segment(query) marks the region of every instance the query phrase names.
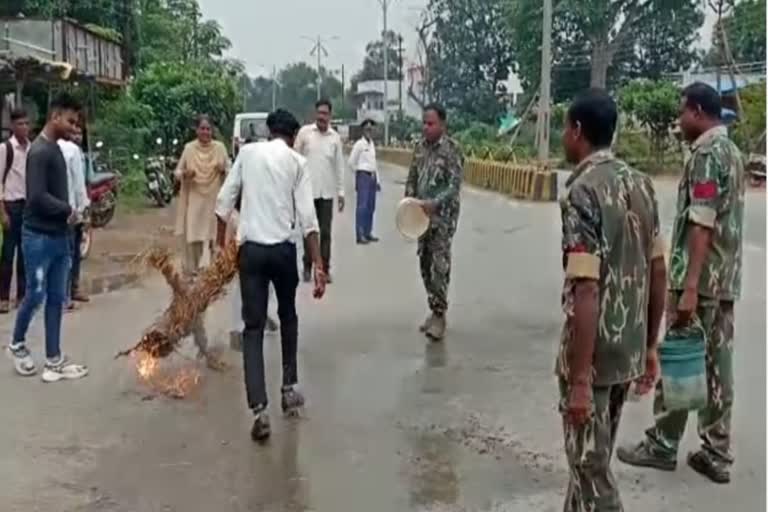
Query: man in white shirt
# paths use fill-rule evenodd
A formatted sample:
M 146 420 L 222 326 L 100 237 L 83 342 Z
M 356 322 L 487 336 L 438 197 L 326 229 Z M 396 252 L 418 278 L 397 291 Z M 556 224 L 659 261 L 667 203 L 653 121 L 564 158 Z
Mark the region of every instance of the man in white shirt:
M 285 415 L 294 415 L 304 403 L 304 398 L 294 387 L 298 381 L 297 364 L 298 320 L 295 301 L 299 279 L 296 262 L 297 252 L 292 237 L 296 224 L 300 226 L 315 269 L 315 298 L 321 298 L 325 292 L 326 276 L 322 262 L 318 237 L 319 228 L 312 196 L 311 183 L 304 158 L 292 149 L 299 126 L 293 115 L 284 110 L 277 110 L 266 118 L 272 140 L 248 144 L 242 148 L 217 197 L 216 214 L 218 218 L 217 245 L 223 248 L 226 238 L 226 224 L 240 197 L 240 209 L 236 237 L 239 247 L 239 275 L 245 328 L 243 334 L 243 353 L 247 400 L 255 416 L 251 437 L 256 442 L 265 441 L 270 435 L 264 368 L 263 346 L 264 330 L 267 318 L 268 290 L 270 282 L 274 285 L 278 303 L 283 361 L 282 408 Z
M 307 159 L 307 168 L 310 175 L 315 207 L 320 229 L 320 244 L 324 269 L 330 284 L 331 237 L 333 214 L 333 199 L 337 196 L 339 213 L 343 211 L 345 203 L 344 198 L 344 169 L 345 165 L 341 138 L 330 125 L 332 106 L 331 102 L 323 99 L 316 102 L 316 123 L 302 127 L 295 141 L 295 149 Z M 312 263 L 310 252 L 305 244 L 303 261 L 304 267 L 303 277 L 305 282 L 310 282 Z
M 22 236 L 23 213 L 26 200 L 26 169 L 27 153 L 30 146 L 29 135 L 29 117 L 23 109 L 15 109 L 10 114 L 12 137 L 0 145 L 0 166 L 2 170 L 2 202 L 0 209 L 0 221 L 3 231 L 2 249 L 0 253 L 0 313 L 8 313 L 10 309 L 10 290 L 13 277 L 14 257 L 16 261 L 16 303 L 21 304 L 25 294 L 25 271 L 21 240 Z
M 70 205 L 75 213 L 74 220 L 71 231 L 71 266 L 67 289 L 68 297 L 67 310 L 71 311 L 75 309 L 75 301 L 82 302 L 89 302 L 88 296 L 79 289 L 79 283 L 81 259 L 80 248 L 83 235 L 86 209 L 90 206 L 85 177 L 85 159 L 81 148 L 82 140 L 82 130 L 78 125 L 70 140 L 59 139 L 58 143 L 66 162 Z
M 378 242 L 378 238 L 372 235 L 373 220 L 376 202 L 376 195 L 378 187 L 378 176 L 375 147 L 372 136 L 375 123 L 371 120 L 367 120 L 362 123 L 363 136 L 354 144 L 349 161 L 349 166 L 355 174 L 356 192 L 357 196 L 356 207 L 356 238 L 358 244 L 366 244 L 374 242 Z

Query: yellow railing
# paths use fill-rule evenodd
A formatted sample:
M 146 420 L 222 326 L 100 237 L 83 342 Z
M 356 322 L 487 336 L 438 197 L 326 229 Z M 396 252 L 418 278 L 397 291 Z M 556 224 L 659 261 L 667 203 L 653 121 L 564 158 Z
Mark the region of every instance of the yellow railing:
M 536 201 L 555 201 L 557 197 L 557 189 L 556 174 L 544 167 L 534 164 L 508 163 L 477 159 L 468 159 L 465 164 L 465 182 L 471 185 L 505 194 L 515 198 Z M 396 148 L 377 148 L 377 155 L 381 160 L 408 168 L 411 162 L 412 156 L 412 150 Z

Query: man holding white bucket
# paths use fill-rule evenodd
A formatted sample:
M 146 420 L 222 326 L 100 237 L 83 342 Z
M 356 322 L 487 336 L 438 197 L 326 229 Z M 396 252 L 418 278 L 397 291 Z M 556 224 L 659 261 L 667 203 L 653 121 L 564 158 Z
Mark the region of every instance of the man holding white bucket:
M 418 251 L 422 277 L 427 294 L 430 314 L 419 329 L 433 341 L 443 340 L 446 329 L 446 313 L 448 306 L 448 291 L 451 269 L 451 244 L 457 227 L 460 209 L 460 191 L 463 178 L 464 159 L 458 144 L 446 135 L 446 111 L 441 105 L 432 104 L 425 106 L 423 114 L 423 139 L 415 148 L 405 188 L 405 197 L 418 199 L 424 212 L 430 219 L 430 226 L 419 240 Z
M 709 399 L 706 407 L 698 411 L 699 427 L 702 449 L 688 455 L 687 463 L 696 471 L 717 483 L 729 483 L 733 456 L 731 445 L 731 415 L 734 396 L 733 379 L 734 303 L 741 293 L 742 239 L 745 187 L 742 155 L 737 147 L 729 138 L 721 119 L 721 99 L 715 88 L 702 83 L 694 83 L 683 90 L 680 110 L 679 123 L 683 136 L 691 143 L 692 154 L 686 162 L 679 189 L 677 213 L 673 231 L 670 264 L 668 323 L 674 330 L 695 325 L 702 327 L 705 337 Z M 627 464 L 670 471 L 676 469 L 678 448 L 688 419 L 688 410 L 666 410 L 664 406 L 664 392 L 659 382 L 653 407 L 655 425 L 646 431 L 646 438 L 635 446 L 618 449 L 618 458 Z
M 576 98 L 568 110 L 562 144 L 568 161 L 577 165 L 567 183 L 567 192 L 561 202 L 562 222 L 562 251 L 565 274 L 562 298 L 565 321 L 556 368 L 560 390 L 560 411 L 563 417 L 565 448 L 570 477 L 564 508 L 564 512 L 618 512 L 623 510 L 617 484 L 610 469 L 610 462 L 622 410 L 632 382 L 636 382 L 640 394 L 651 389 L 658 373 L 656 340 L 664 309 L 666 271 L 659 231 L 658 208 L 651 180 L 614 156 L 610 149 L 617 121 L 617 108 L 613 99 L 603 90 L 591 90 Z

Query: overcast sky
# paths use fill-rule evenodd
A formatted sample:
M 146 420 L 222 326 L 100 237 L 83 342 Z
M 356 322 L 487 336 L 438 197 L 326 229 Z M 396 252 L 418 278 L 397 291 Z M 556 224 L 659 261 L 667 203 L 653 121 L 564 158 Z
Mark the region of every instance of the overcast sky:
M 347 79 L 362 66 L 366 43 L 379 37 L 382 29 L 382 11 L 379 0 L 199 0 L 205 17 L 215 19 L 222 25 L 225 35 L 231 39 L 233 46 L 231 56 L 243 61 L 251 75 L 269 75 L 274 64 L 279 68 L 292 62 L 306 61 L 314 65 L 316 60 L 308 54 L 314 44 L 301 36 L 315 38 L 319 35 L 327 39 L 335 36 L 340 39 L 326 42 L 329 55 L 324 61 L 323 65 L 335 70 L 345 64 Z M 389 28 L 404 34 L 406 50 L 406 61 L 413 54 L 416 41 L 415 28 L 419 19 L 419 13 L 428 0 L 390 0 Z M 708 46 L 711 36 L 712 16 L 708 15 L 702 34 L 701 44 Z

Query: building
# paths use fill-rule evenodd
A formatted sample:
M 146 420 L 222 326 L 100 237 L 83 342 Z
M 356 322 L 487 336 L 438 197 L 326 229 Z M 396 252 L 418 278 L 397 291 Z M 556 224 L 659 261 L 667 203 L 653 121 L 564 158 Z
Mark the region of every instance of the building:
M 357 91 L 354 96 L 356 101 L 356 119 L 359 123 L 367 119 L 371 119 L 378 123 L 384 123 L 384 80 L 370 80 L 357 83 Z M 403 115 L 408 117 L 421 118 L 421 105 L 408 94 L 407 86 L 404 82 L 400 91 L 401 83 L 397 80 L 388 80 L 388 86 L 390 119 L 396 118 L 400 110 L 400 101 L 402 97 L 402 107 Z

